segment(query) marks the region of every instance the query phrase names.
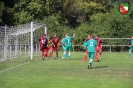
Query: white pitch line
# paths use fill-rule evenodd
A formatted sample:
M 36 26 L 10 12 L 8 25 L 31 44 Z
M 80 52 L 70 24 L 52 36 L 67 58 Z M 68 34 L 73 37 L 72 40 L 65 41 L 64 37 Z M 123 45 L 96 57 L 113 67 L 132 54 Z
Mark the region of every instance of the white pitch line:
M 5 72 L 10 70 L 24 65 L 30 63 L 30 61 L 28 62 L 26 62 L 22 64 L 9 68 L 6 69 L 1 71 L 0 72 L 1 73 Z M 37 61 L 36 59 L 35 61 Z

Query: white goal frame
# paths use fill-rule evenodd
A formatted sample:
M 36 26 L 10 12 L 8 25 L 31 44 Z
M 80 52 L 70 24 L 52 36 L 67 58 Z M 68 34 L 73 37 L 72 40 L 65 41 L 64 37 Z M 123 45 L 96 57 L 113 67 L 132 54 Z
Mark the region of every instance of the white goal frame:
M 33 43 L 33 30 L 34 32 L 37 28 L 38 29 L 37 27 L 35 30 L 33 23 L 35 22 L 31 22 L 31 37 L 30 35 L 31 39 L 31 50 L 30 59 L 33 60 L 33 50 L 34 52 Z M 41 27 L 44 26 L 44 32 L 47 36 L 47 29 L 46 24 L 42 24 Z
M 47 25 L 45 24 L 35 22 L 31 22 L 30 24 L 30 28 L 28 27 L 24 29 L 20 29 L 22 28 L 18 29 L 20 28 L 18 27 L 17 31 L 13 32 L 14 33 L 10 32 L 12 33 L 7 33 L 7 27 L 5 24 L 5 36 L 4 40 L 5 38 L 4 49 L 4 58 L 2 59 L 7 60 L 7 52 L 8 40 L 8 36 L 11 35 L 17 35 L 15 36 L 24 34 L 29 33 L 30 33 L 30 47 L 31 45 L 30 50 L 30 60 L 33 60 L 33 54 L 34 50 L 33 46 L 34 48 L 33 41 L 33 34 L 34 36 L 33 32 L 39 28 L 44 27 L 44 32 L 47 36 Z

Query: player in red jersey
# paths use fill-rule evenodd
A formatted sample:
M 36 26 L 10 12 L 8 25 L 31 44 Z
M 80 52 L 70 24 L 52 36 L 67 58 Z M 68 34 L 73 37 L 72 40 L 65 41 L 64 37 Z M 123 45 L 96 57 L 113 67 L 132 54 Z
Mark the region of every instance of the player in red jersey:
M 47 45 L 48 49 L 48 57 L 52 57 L 53 51 L 53 45 L 54 47 L 52 40 L 50 36 L 48 36 L 48 41 Z
M 47 55 L 47 49 L 48 51 L 47 45 L 48 39 L 47 41 L 46 34 L 45 34 L 39 38 L 40 47 L 40 51 L 42 51 L 42 59 L 44 60 Z
M 100 37 L 99 36 L 98 34 L 96 37 L 97 43 L 98 43 L 96 47 L 95 58 L 98 63 L 99 61 L 99 54 L 101 59 L 102 49 L 102 42 Z
M 56 57 L 58 57 L 58 47 L 59 39 L 55 33 L 53 40 L 52 41 L 54 45 L 53 50 L 56 51 Z
M 88 50 L 87 47 L 84 53 L 84 58 L 83 62 L 86 62 L 87 58 Z M 90 35 L 91 37 L 91 34 L 89 34 L 87 40 L 85 40 L 83 45 L 85 46 L 85 42 L 91 39 Z

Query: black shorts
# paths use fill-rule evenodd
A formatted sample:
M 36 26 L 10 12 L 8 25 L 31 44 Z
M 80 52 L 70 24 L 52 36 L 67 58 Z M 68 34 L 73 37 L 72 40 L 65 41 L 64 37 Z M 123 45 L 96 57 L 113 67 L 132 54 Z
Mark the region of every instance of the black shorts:
M 43 44 L 42 49 L 42 50 L 47 48 L 47 44 Z

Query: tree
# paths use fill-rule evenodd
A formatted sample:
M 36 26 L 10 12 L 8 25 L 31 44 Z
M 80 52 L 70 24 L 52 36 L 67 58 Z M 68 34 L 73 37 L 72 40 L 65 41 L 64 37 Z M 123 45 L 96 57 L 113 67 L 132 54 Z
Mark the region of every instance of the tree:
M 4 1 L 5 0 L 3 0 L 1 1 L 0 2 L 0 25 L 6 25 L 4 24 L 11 25 L 12 25 L 13 21 L 12 17 L 13 13 L 13 9 L 11 3 L 7 4 L 8 3 L 7 0 Z

